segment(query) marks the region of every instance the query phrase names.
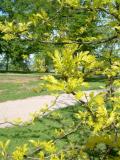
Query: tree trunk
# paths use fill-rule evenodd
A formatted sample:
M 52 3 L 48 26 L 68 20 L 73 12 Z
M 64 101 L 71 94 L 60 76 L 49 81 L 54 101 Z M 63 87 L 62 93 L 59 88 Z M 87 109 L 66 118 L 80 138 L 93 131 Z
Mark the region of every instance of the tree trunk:
M 10 71 L 9 70 L 9 56 L 7 54 L 6 59 L 6 72 Z

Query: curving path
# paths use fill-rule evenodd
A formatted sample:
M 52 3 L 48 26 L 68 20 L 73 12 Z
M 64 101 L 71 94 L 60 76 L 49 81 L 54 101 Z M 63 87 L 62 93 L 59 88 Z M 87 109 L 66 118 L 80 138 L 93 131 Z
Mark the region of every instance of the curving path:
M 31 113 L 33 113 L 39 110 L 46 104 L 48 104 L 48 106 L 50 106 L 56 98 L 55 96 L 47 95 L 43 96 L 31 97 L 29 98 L 20 100 L 10 101 L 0 103 L 0 127 L 6 127 L 11 125 L 8 123 L 3 124 L 5 123 L 3 122 L 10 122 L 14 121 L 14 120 L 19 118 L 23 120 L 23 122 L 30 121 L 32 117 L 31 118 Z M 50 109 L 52 110 L 57 109 L 68 106 L 68 105 L 72 105 L 76 103 L 76 102 L 73 96 L 71 95 L 66 94 L 62 94 L 57 100 L 55 105 Z M 92 91 L 85 91 L 89 98 L 89 93 Z M 99 93 L 102 90 L 98 90 L 94 92 L 96 93 L 95 94 Z M 84 102 L 86 100 L 84 96 L 83 98 Z

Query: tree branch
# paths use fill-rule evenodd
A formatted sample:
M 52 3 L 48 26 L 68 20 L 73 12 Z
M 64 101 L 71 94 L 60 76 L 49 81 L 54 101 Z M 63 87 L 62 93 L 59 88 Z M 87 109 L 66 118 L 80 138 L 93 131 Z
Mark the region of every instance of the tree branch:
M 90 41 L 92 42 L 87 41 L 89 42 L 85 41 L 65 41 L 67 42 L 63 41 L 62 42 L 48 41 L 44 41 L 36 39 L 25 39 L 23 40 L 33 41 L 37 41 L 42 44 L 46 44 L 50 45 L 48 44 L 59 45 L 74 44 L 86 44 L 90 45 L 91 44 L 95 45 L 103 43 L 111 42 L 113 40 L 118 38 L 117 34 L 116 36 L 115 34 L 114 36 L 107 38 L 96 41 Z

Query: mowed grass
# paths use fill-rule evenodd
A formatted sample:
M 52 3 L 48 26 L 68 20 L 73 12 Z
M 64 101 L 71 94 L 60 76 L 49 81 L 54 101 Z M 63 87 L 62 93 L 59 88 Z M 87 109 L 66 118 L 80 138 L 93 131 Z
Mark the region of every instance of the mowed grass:
M 37 96 L 41 95 L 48 94 L 45 90 L 41 92 L 35 92 L 34 89 L 38 88 L 38 86 L 44 81 L 40 79 L 43 74 L 0 74 L 0 102 L 1 102 L 9 100 L 23 99 L 28 97 Z
M 50 94 L 50 92 L 43 90 L 39 92 L 35 92 L 34 89 L 41 85 L 41 83 L 44 81 L 40 78 L 44 75 L 49 75 L 47 74 L 8 74 L 2 73 L 4 74 L 0 74 L 0 102 L 3 102 L 9 100 L 23 99 L 29 97 L 35 96 L 44 95 Z M 88 81 L 89 85 L 89 87 L 87 88 L 80 88 L 83 90 L 91 90 L 100 89 L 105 86 L 104 80 L 102 79 L 92 79 Z
M 68 131 L 69 133 L 68 128 L 70 129 L 73 124 L 78 124 L 79 120 L 75 117 L 75 113 L 77 113 L 80 108 L 80 106 L 69 106 L 69 107 L 57 110 L 58 111 L 55 111 L 51 114 L 39 120 L 38 120 L 33 124 L 27 126 L 8 128 L 1 128 L 0 131 L 0 141 L 4 141 L 3 142 L 9 139 L 11 140 L 11 142 L 8 150 L 11 152 L 17 147 L 15 146 L 20 146 L 24 144 L 24 143 L 28 143 L 29 146 L 29 140 L 37 140 L 44 141 L 55 140 L 57 136 L 55 130 L 58 129 L 56 130 L 64 129 L 66 134 Z M 71 141 L 72 143 L 82 141 L 84 137 L 81 134 L 79 129 L 78 132 L 72 134 L 67 137 L 67 141 L 66 139 L 61 140 L 58 140 L 56 144 L 58 147 L 60 149 L 64 147 Z

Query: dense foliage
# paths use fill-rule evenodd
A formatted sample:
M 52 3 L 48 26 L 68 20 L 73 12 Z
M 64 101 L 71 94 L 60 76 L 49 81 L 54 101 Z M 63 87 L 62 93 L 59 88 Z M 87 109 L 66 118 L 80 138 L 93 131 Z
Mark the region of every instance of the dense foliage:
M 37 55 L 40 54 L 45 60 L 46 65 L 51 64 L 51 59 L 48 55 L 54 48 L 58 47 L 62 48 L 64 44 L 75 43 L 79 44 L 77 50 L 87 51 L 86 50 L 92 51 L 99 56 L 103 52 L 108 52 L 105 50 L 110 50 L 110 48 L 115 49 L 115 45 L 119 46 L 118 36 L 119 34 L 119 1 L 100 1 L 96 0 L 92 2 L 88 1 L 81 0 L 73 1 L 67 1 L 47 0 L 45 4 L 43 0 L 38 0 L 34 3 L 33 0 L 25 1 L 21 0 L 17 1 L 7 0 L 1 0 L 0 5 L 0 12 L 1 10 L 0 19 L 1 20 L 0 27 L 0 39 L 1 45 L 0 53 L 4 58 L 3 64 L 6 65 L 6 70 L 11 69 L 24 69 L 29 70 L 29 59 L 31 54 Z M 111 40 L 114 43 L 111 48 Z M 105 53 L 102 57 L 106 57 Z
M 31 15 L 28 11 L 26 14 L 27 20 L 24 18 L 15 22 L 14 21 L 8 22 L 10 21 L 1 22 L 0 27 L 1 32 L 4 36 L 0 37 L 7 42 L 24 41 L 29 42 L 33 42 L 41 44 L 43 48 L 46 47 L 48 53 L 52 59 L 55 72 L 58 76 L 46 76 L 42 78 L 46 81 L 42 86 L 49 90 L 56 91 L 61 91 L 73 95 L 79 106 L 79 112 L 74 115 L 78 119 L 75 124 L 71 124 L 71 127 L 64 131 L 64 129 L 56 130 L 57 135 L 55 140 L 47 142 L 29 140 L 33 147 L 28 147 L 26 143 L 24 146 L 19 147 L 18 146 L 11 156 L 6 149 L 10 141 L 5 142 L 7 143 L 0 142 L 1 150 L 1 158 L 5 160 L 9 159 L 18 160 L 30 159 L 35 160 L 39 159 L 44 160 L 48 159 L 53 160 L 75 159 L 78 160 L 120 160 L 120 95 L 119 91 L 120 83 L 119 77 L 120 71 L 120 54 L 119 50 L 120 30 L 120 0 L 96 0 L 92 1 L 88 0 L 87 1 L 71 0 L 61 0 L 53 1 L 47 0 L 42 9 L 38 9 L 35 14 L 31 9 Z M 86 79 L 87 78 L 100 75 L 106 77 L 106 88 L 96 95 L 93 91 L 90 94 L 88 98 L 84 91 L 79 90 L 83 86 L 87 86 Z M 56 144 L 56 140 L 66 138 L 70 135 L 78 130 L 82 140 L 74 143 L 69 141 L 68 145 L 64 148 L 58 151 Z M 40 119 L 46 112 L 50 112 L 47 106 L 37 115 Z M 33 149 L 32 155 L 28 153 Z M 82 99 L 84 95 L 85 100 Z M 16 1 L 12 1 L 14 4 Z M 34 118 L 36 119 L 36 114 Z M 59 120 L 59 115 L 57 115 Z

